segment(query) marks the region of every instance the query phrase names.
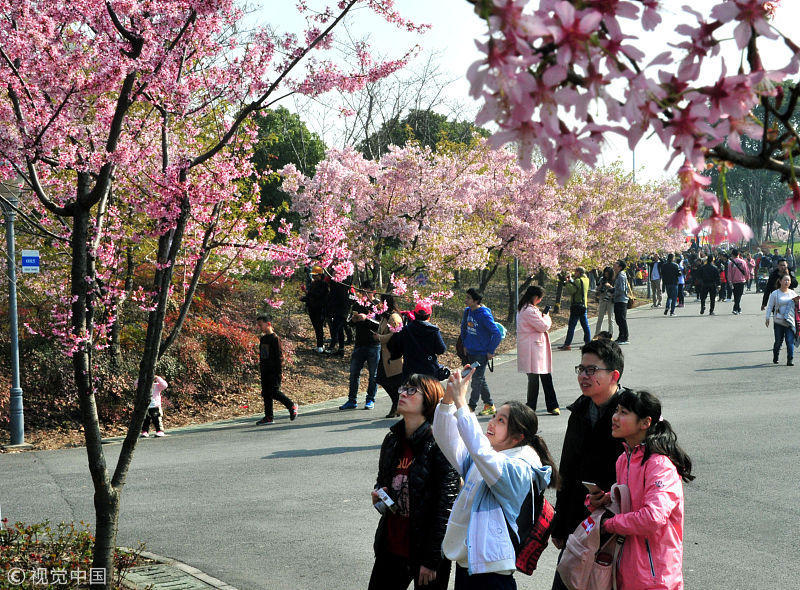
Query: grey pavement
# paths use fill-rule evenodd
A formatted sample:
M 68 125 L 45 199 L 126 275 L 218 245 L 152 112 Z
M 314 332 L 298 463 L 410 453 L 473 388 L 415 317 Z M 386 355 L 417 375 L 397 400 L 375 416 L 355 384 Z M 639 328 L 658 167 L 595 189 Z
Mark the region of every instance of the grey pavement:
M 381 394 L 375 410 L 338 411 L 333 404 L 302 413 L 294 424 L 280 411 L 274 426 L 256 427 L 253 420 L 237 420 L 173 431 L 165 438 L 141 440 L 124 490 L 118 542 L 131 547 L 144 540 L 149 550 L 184 562 L 241 590 L 366 588 L 373 560 L 372 541 L 378 517 L 369 500 L 382 439 L 392 421 L 380 418 L 388 411 L 388 398 Z M 690 295 L 675 317 L 663 317 L 661 309 L 639 308 L 629 313 L 631 344 L 625 347 L 626 367 L 622 383 L 633 388 L 647 388 L 662 397 L 665 418 L 672 422 L 681 443 L 693 460 L 697 481 L 685 485 L 686 499 L 684 570 L 687 589 L 798 588 L 800 544 L 795 530 L 800 517 L 797 420 L 800 416 L 799 368 L 771 364 L 772 329 L 765 329 L 759 294 L 744 294 L 742 316 L 730 315 L 732 303 L 718 303 L 716 317 L 698 316 L 699 306 Z M 0 455 L 0 507 L 11 521 L 69 520 L 93 522 L 92 491 L 84 448 Z M 499 365 L 488 378 L 496 402 L 525 398 L 525 376 L 517 373 L 515 361 Z M 576 347 L 570 352 L 554 351 L 554 379 L 562 409 L 578 396 L 573 367 L 580 359 Z M 550 546 L 533 576 L 515 575 L 520 589 L 549 588 L 557 552 Z M 556 418 L 540 412 L 540 430 L 555 456 L 559 456 L 568 413 Z M 113 442 L 104 448 L 112 465 L 120 446 Z

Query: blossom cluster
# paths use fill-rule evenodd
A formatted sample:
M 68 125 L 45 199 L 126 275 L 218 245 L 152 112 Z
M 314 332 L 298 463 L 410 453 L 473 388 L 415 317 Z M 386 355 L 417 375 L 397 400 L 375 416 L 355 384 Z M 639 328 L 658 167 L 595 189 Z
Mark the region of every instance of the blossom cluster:
M 718 0 L 706 16 L 687 6 L 680 8 L 681 23 L 673 30 L 677 38 L 654 57 L 647 57 L 652 32 L 662 26 L 661 10 L 678 11 L 677 5 L 660 0 L 541 0 L 533 4 L 523 0 L 477 0 L 474 10 L 488 22 L 488 40 L 478 44 L 487 55 L 468 70 L 472 95 L 484 102 L 476 122 L 495 121 L 500 129 L 491 139 L 496 146 L 515 140 L 522 164 L 528 165 L 535 150 L 547 161 L 539 172 L 553 171 L 561 182 L 566 181 L 575 162 L 594 166 L 609 133 L 623 134 L 632 150 L 644 135 L 652 133 L 679 158 L 686 160 L 684 169 L 705 170 L 706 161 L 718 156 L 715 151 L 726 141 L 729 153 L 741 152 L 740 135 L 761 139 L 767 121 L 755 121 L 750 113 L 761 98 L 776 94 L 776 84 L 799 71 L 800 53 L 799 47 L 770 23 L 776 3 L 765 0 Z M 748 231 L 731 226 L 732 221 L 714 195 L 707 199 L 715 213 L 712 222 L 714 239 L 734 239 Z M 766 70 L 760 57 L 762 42 L 784 47 L 786 58 L 782 69 Z M 695 202 L 695 187 L 683 186 L 686 197 L 671 221 L 691 228 Z M 730 73 L 720 53 L 720 43 L 729 36 L 742 56 L 737 72 Z M 786 210 L 798 210 L 800 203 L 794 195 Z

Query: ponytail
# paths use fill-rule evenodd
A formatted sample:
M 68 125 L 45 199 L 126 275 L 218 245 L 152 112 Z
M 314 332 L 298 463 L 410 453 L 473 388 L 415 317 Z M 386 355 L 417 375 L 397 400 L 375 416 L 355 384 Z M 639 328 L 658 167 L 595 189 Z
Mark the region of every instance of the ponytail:
M 643 463 L 653 454 L 661 454 L 667 456 L 675 466 L 678 473 L 684 481 L 688 482 L 694 480 L 695 476 L 691 474 L 692 466 L 692 462 L 690 458 L 677 443 L 677 436 L 668 421 L 662 419 L 654 422 L 648 430 L 644 441 L 645 447 L 645 451 Z
M 667 456 L 675 466 L 682 479 L 687 482 L 694 480 L 695 476 L 691 475 L 692 463 L 690 458 L 677 443 L 677 436 L 669 422 L 661 417 L 661 404 L 656 396 L 646 391 L 640 391 L 624 390 L 620 395 L 618 404 L 637 415 L 641 419 L 651 417 L 651 424 L 647 431 L 643 442 L 645 449 L 642 464 L 644 464 L 651 455 L 658 454 Z
M 517 446 L 530 445 L 538 456 L 543 465 L 551 467 L 551 476 L 548 487 L 557 488 L 560 482 L 560 476 L 554 460 L 543 438 L 538 435 L 538 418 L 533 410 L 526 405 L 518 401 L 511 401 L 503 404 L 509 406 L 509 414 L 508 427 L 510 435 L 522 435 L 522 440 Z

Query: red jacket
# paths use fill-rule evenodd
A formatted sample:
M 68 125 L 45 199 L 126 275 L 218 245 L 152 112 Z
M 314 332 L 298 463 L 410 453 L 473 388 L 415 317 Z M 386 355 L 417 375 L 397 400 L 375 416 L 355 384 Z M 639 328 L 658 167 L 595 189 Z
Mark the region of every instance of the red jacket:
M 616 464 L 617 483 L 628 485 L 631 495 L 631 511 L 611 518 L 604 525 L 606 530 L 626 536 L 618 562 L 618 586 L 620 590 L 683 590 L 682 565 L 684 497 L 682 482 L 676 468 L 667 456 L 652 454 L 643 466 L 644 445 L 639 445 L 631 451 L 626 446 L 626 452 L 619 457 Z

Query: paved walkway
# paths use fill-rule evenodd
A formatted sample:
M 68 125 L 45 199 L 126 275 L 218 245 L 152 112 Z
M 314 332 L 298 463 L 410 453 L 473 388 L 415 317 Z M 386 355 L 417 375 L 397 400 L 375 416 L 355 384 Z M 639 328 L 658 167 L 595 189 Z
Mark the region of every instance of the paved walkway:
M 178 559 L 239 589 L 352 589 L 366 586 L 373 559 L 371 545 L 378 516 L 369 504 L 380 444 L 391 421 L 381 419 L 388 409 L 388 398 L 380 396 L 375 410 L 340 412 L 331 405 L 304 411 L 293 424 L 280 412 L 274 426 L 258 427 L 244 419 L 171 431 L 166 438 L 141 441 L 123 495 L 119 542 L 133 547 L 143 539 L 152 552 Z M 698 480 L 686 486 L 685 576 L 687 588 L 795 588 L 800 575 L 797 538 L 792 525 L 800 519 L 797 428 L 800 415 L 799 368 L 771 365 L 772 330 L 765 329 L 758 295 L 745 294 L 742 316 L 730 315 L 731 303 L 719 303 L 717 317 L 698 316 L 699 306 L 692 299 L 670 319 L 647 307 L 630 313 L 631 344 L 625 348 L 626 366 L 623 382 L 631 387 L 647 387 L 659 395 L 684 447 L 693 459 Z M 0 502 L 4 517 L 31 522 L 44 519 L 93 521 L 92 491 L 83 448 L 0 455 Z M 573 367 L 579 360 L 578 350 L 554 353 L 554 379 L 562 408 L 578 396 Z M 525 380 L 513 362 L 499 366 L 488 378 L 497 402 L 524 398 Z M 557 553 L 550 547 L 533 577 L 516 576 L 521 589 L 548 588 Z M 539 429 L 558 457 L 568 414 L 557 417 L 541 415 Z M 115 461 L 119 445 L 107 446 L 109 463 Z

